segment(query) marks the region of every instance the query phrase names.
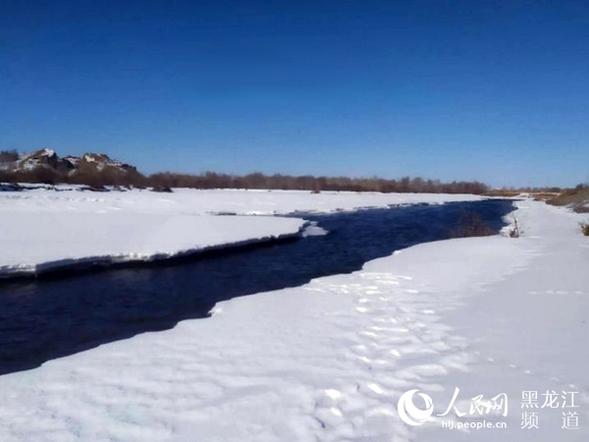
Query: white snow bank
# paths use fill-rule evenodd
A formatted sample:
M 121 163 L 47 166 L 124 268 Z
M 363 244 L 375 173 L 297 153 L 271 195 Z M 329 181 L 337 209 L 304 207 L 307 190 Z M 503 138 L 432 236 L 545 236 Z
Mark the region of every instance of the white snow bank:
M 107 212 L 122 210 L 130 210 L 136 213 L 194 214 L 219 213 L 244 214 L 286 214 L 298 211 L 307 212 L 331 212 L 371 207 L 386 207 L 390 205 L 399 205 L 421 203 L 439 204 L 454 201 L 472 201 L 484 198 L 473 195 L 372 193 L 338 192 L 322 192 L 318 194 L 302 191 L 230 190 L 212 190 L 174 189 L 174 193 L 156 193 L 144 190 L 101 192 L 79 191 L 70 186 L 57 186 L 64 191 L 40 189 L 17 192 L 0 192 L 0 213 L 18 211 L 59 210 L 95 212 L 99 210 Z
M 501 236 L 450 240 L 416 246 L 366 264 L 360 272 L 317 279 L 304 286 L 240 298 L 218 304 L 211 319 L 183 321 L 174 330 L 145 334 L 47 363 L 37 369 L 0 377 L 0 441 L 205 441 L 209 442 L 404 441 L 580 441 L 589 439 L 589 348 L 585 345 L 589 312 L 589 241 L 578 233 L 579 216 L 533 201 L 519 203 L 518 218 L 525 235 L 517 240 Z M 402 393 L 415 388 L 433 397 L 436 415 L 444 412 L 456 387 L 461 388 L 456 406 L 465 413 L 473 397 L 483 394 L 486 399 L 503 392 L 509 396 L 508 429 L 484 429 L 467 432 L 442 428 L 439 417 L 419 427 L 409 427 L 400 420 L 396 405 Z M 546 390 L 579 392 L 576 398 L 579 430 L 560 429 L 563 409 L 521 410 L 523 390 L 537 390 L 540 402 Z M 523 411 L 538 411 L 540 429 L 520 429 Z M 464 423 L 453 410 L 445 419 Z M 495 423 L 499 418 L 490 415 L 486 420 Z M 481 416 L 469 420 L 482 423 Z
M 229 245 L 235 246 L 296 235 L 305 223 L 301 219 L 268 217 L 169 215 L 122 213 L 71 213 L 40 211 L 34 215 L 21 212 L 0 215 L 0 276 L 10 276 L 26 274 L 41 274 L 50 270 L 61 269 L 85 263 L 102 264 L 148 261 L 170 258 Z
M 39 274 L 49 270 L 87 263 L 113 263 L 151 260 L 177 256 L 215 246 L 242 244 L 248 241 L 263 240 L 297 232 L 303 222 L 291 219 L 284 220 L 268 218 L 220 217 L 211 218 L 210 214 L 282 214 L 296 211 L 327 212 L 371 206 L 385 207 L 389 205 L 416 203 L 442 203 L 448 201 L 475 200 L 480 198 L 472 195 L 384 194 L 374 193 L 328 192 L 313 194 L 308 192 L 223 190 L 202 191 L 190 189 L 177 189 L 172 193 L 156 193 L 143 190 L 103 192 L 80 191 L 78 186 L 57 186 L 59 191 L 42 188 L 32 190 L 0 192 L 0 276 L 11 276 L 23 274 Z M 304 235 L 326 234 L 321 228 L 309 228 Z

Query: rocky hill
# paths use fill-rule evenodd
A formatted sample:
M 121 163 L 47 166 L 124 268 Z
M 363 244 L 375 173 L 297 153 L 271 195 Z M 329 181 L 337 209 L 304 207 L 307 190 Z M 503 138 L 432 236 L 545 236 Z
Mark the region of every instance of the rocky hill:
M 115 186 L 145 186 L 145 177 L 137 171 L 137 167 L 111 159 L 107 154 L 88 153 L 78 156 L 71 156 L 59 157 L 53 149 L 45 148 L 28 154 L 20 154 L 15 151 L 0 151 L 0 183 L 31 183 L 56 184 L 60 183 L 73 184 L 81 184 L 96 188 L 103 188 L 108 185 Z
M 98 172 L 105 171 L 124 174 L 131 171 L 136 172 L 136 167 L 111 159 L 107 154 L 87 153 L 81 156 L 74 156 L 70 155 L 60 158 L 53 149 L 45 148 L 28 154 L 18 154 L 15 152 L 4 152 L 0 157 L 0 169 L 5 171 L 16 172 L 30 172 L 39 168 L 43 168 L 51 170 L 59 174 L 64 174 L 71 175 L 80 172 L 88 173 L 94 171 Z

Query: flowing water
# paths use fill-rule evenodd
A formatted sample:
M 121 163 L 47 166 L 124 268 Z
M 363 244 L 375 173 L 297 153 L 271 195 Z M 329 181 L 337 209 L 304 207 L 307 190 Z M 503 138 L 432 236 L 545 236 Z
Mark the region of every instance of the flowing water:
M 422 205 L 331 214 L 296 214 L 330 232 L 322 236 L 310 236 L 290 242 L 203 257 L 180 263 L 75 274 L 64 278 L 34 281 L 3 282 L 0 286 L 0 375 L 35 367 L 48 360 L 91 348 L 101 344 L 130 337 L 138 333 L 168 329 L 181 320 L 191 318 L 205 318 L 216 302 L 244 295 L 301 285 L 313 278 L 358 270 L 367 261 L 390 254 L 394 251 L 420 243 L 448 238 L 458 227 L 465 214 L 475 214 L 496 232 L 504 225 L 502 217 L 512 210 L 512 201 L 489 200 L 485 201 L 436 205 Z

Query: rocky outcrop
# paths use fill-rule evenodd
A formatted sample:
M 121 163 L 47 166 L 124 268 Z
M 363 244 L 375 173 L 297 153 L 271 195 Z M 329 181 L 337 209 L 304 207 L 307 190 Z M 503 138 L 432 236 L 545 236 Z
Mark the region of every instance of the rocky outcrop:
M 53 149 L 45 148 L 28 154 L 22 154 L 14 161 L 4 161 L 0 165 L 2 169 L 13 172 L 28 172 L 33 171 L 40 167 L 52 170 L 60 174 L 72 175 L 79 172 L 83 173 L 107 171 L 115 173 L 138 172 L 134 166 L 111 159 L 108 155 L 96 153 L 86 153 L 81 156 L 74 156 L 70 155 L 60 158 Z

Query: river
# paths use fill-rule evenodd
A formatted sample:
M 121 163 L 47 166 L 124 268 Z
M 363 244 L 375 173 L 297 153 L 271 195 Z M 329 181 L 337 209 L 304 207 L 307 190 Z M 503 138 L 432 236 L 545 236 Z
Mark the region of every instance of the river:
M 0 375 L 35 367 L 46 361 L 88 349 L 107 342 L 127 338 L 139 333 L 169 329 L 182 319 L 205 318 L 215 303 L 235 297 L 305 284 L 313 278 L 358 270 L 367 261 L 390 254 L 394 251 L 424 242 L 446 239 L 452 235 L 466 214 L 476 213 L 495 233 L 504 225 L 502 217 L 512 210 L 512 201 L 487 200 L 476 202 L 449 203 L 442 205 L 421 205 L 330 214 L 299 214 L 295 215 L 312 221 L 330 233 L 320 236 L 310 236 L 290 242 L 197 258 L 185 262 L 154 266 L 127 268 L 85 273 L 47 280 L 4 282 L 0 285 Z

